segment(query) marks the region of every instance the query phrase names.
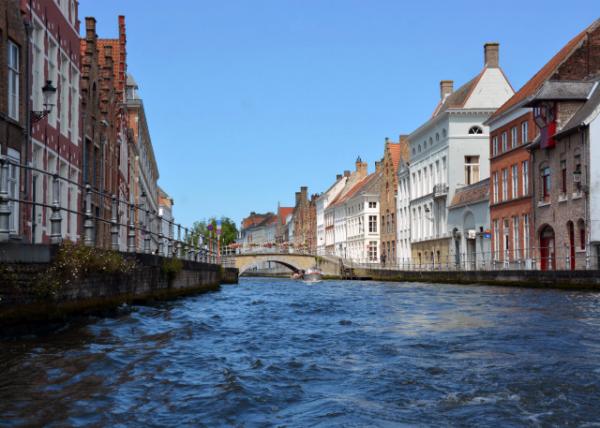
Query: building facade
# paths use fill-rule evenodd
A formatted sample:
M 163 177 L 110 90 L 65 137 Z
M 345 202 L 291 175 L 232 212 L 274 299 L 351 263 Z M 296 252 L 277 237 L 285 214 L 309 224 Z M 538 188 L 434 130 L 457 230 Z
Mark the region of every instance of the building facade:
M 295 203 L 293 217 L 293 224 L 294 230 L 293 235 L 294 239 L 292 243 L 294 248 L 299 251 L 306 252 L 313 254 L 316 253 L 316 241 L 317 237 L 316 224 L 316 194 L 309 198 L 307 186 L 301 186 L 300 191 L 295 193 Z
M 129 197 L 130 203 L 140 207 L 136 212 L 136 224 L 142 225 L 153 233 L 151 237 L 151 252 L 157 247 L 157 239 L 158 225 L 155 220 L 158 212 L 158 183 L 159 174 L 144 108 L 143 100 L 139 95 L 137 84 L 132 76 L 128 75 L 126 87 L 128 123 L 129 128 L 128 135 L 131 151 L 129 156 L 130 162 L 130 176 Z M 138 229 L 136 237 L 136 244 L 139 250 L 143 249 L 144 239 L 142 231 Z
M 27 112 L 42 112 L 49 110 L 48 114 L 31 114 L 27 136 L 28 144 L 19 162 L 36 168 L 23 174 L 21 199 L 30 202 L 22 205 L 20 214 L 23 219 L 22 235 L 25 240 L 36 243 L 48 243 L 50 239 L 50 218 L 52 211 L 48 208 L 55 198 L 60 203 L 62 220 L 61 234 L 63 239 L 78 240 L 81 234 L 82 218 L 75 213 L 82 210 L 82 199 L 79 187 L 82 183 L 82 130 L 80 106 L 80 51 L 78 3 L 74 1 L 57 2 L 53 0 L 42 0 L 35 2 L 21 0 L 21 10 L 30 32 L 29 63 L 31 72 Z M 53 100 L 46 107 L 42 89 L 48 82 L 57 90 Z M 59 180 L 58 195 L 54 195 L 51 174 L 56 174 L 65 180 Z
M 536 125 L 531 101 L 539 90 L 550 80 L 577 81 L 593 75 L 598 72 L 600 60 L 596 53 L 600 42 L 598 27 L 598 20 L 572 39 L 561 49 L 516 93 L 494 113 L 487 123 L 491 127 L 490 140 L 491 166 L 490 193 L 490 213 L 491 221 L 493 262 L 504 268 L 540 268 L 540 247 L 548 248 L 551 234 L 549 229 L 543 231 L 537 227 L 537 206 L 539 202 L 534 186 L 539 173 L 533 166 L 532 153 L 537 150 L 536 141 L 543 137 Z M 562 171 L 560 161 L 557 165 L 557 171 Z M 541 239 L 540 233 L 544 234 L 545 238 Z
M 316 244 L 317 254 L 322 255 L 326 254 L 326 235 L 325 212 L 330 203 L 336 198 L 343 189 L 348 178 L 342 174 L 338 174 L 335 181 L 327 190 L 317 197 L 315 202 L 316 212 Z
M 395 143 L 386 138 L 383 157 L 381 161 L 381 176 L 379 193 L 380 197 L 380 204 L 381 228 L 380 232 L 381 242 L 381 250 L 382 258 L 388 263 L 394 264 L 397 259 L 397 209 L 398 169 L 401 158 L 406 158 L 408 155 L 408 140 L 407 136 L 401 136 L 399 142 Z
M 599 182 L 598 168 L 595 164 L 600 163 L 600 158 L 592 156 L 600 152 L 594 146 L 600 143 L 598 117 L 600 102 L 599 80 L 585 81 L 562 81 L 550 80 L 544 84 L 529 103 L 534 109 L 534 115 L 540 130 L 540 136 L 531 147 L 534 176 L 534 212 L 536 236 L 538 246 L 535 257 L 541 270 L 566 270 L 598 268 L 598 241 L 592 238 L 591 222 L 592 212 L 590 200 L 598 200 L 598 189 L 589 186 L 590 182 Z
M 421 264 L 441 263 L 451 258 L 454 251 L 451 232 L 448 228 L 448 207 L 457 187 L 472 184 L 489 177 L 489 129 L 484 123 L 500 105 L 513 95 L 513 90 L 499 66 L 499 44 L 487 43 L 484 47 L 484 69 L 470 81 L 454 92 L 452 81 L 441 81 L 440 86 L 440 101 L 431 118 L 409 136 L 411 156 L 409 169 L 411 188 L 411 247 L 413 263 Z
M 23 136 L 27 135 L 29 109 L 26 73 L 27 67 L 28 44 L 26 29 L 17 0 L 1 0 L 0 5 L 0 156 L 7 161 L 3 166 L 2 174 L 7 176 L 7 192 L 4 196 L 8 199 L 2 209 L 8 210 L 8 224 L 0 231 L 2 240 L 15 239 L 20 239 L 24 230 L 21 213 L 28 208 L 17 201 L 21 196 L 20 190 L 25 180 L 25 174 L 17 165 L 25 158 L 27 147 L 27 139 Z
M 453 237 L 454 251 L 454 258 L 450 263 L 457 268 L 467 270 L 488 269 L 491 264 L 491 235 L 489 230 L 490 224 L 489 195 L 489 179 L 485 179 L 473 184 L 456 189 L 454 196 L 449 207 L 448 218 L 448 225 Z M 451 267 L 438 265 L 432 267 L 437 268 Z
M 410 266 L 412 258 L 411 247 L 411 227 L 412 223 L 410 205 L 411 196 L 410 189 L 411 189 L 408 156 L 406 158 L 402 157 L 398 168 L 398 185 L 396 205 L 397 205 L 397 264 L 404 268 Z

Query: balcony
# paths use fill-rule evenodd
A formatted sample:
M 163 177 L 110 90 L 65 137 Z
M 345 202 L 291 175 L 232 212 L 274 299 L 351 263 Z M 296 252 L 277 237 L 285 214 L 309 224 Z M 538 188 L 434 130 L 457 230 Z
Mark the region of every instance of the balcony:
M 449 187 L 446 183 L 442 183 L 434 185 L 433 190 L 433 197 L 436 198 L 442 198 L 447 197 L 449 191 Z

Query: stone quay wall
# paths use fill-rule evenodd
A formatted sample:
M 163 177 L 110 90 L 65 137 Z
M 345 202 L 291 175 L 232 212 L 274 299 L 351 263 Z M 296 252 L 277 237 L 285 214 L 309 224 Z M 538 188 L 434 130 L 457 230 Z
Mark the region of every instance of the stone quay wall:
M 124 271 L 105 271 L 100 268 L 65 277 L 56 274 L 56 265 L 59 247 L 49 245 L 3 244 L 0 248 L 0 325 L 4 325 L 44 321 L 117 306 L 126 303 L 140 303 L 171 298 L 209 291 L 218 290 L 221 284 L 238 283 L 238 270 L 233 268 L 224 268 L 219 265 L 166 258 L 150 254 L 106 253 L 108 257 L 117 254 L 120 260 L 126 260 L 130 268 Z
M 516 270 L 494 271 L 403 271 L 369 268 L 353 268 L 350 274 L 346 275 L 346 279 L 354 279 L 401 282 L 417 282 L 457 284 L 474 284 L 542 288 L 585 289 L 600 291 L 600 270 L 553 271 Z

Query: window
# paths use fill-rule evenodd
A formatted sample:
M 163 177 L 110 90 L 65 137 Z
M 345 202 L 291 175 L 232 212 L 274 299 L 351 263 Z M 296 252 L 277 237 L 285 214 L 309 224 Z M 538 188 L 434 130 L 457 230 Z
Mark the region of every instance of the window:
M 499 223 L 498 220 L 494 220 L 493 224 L 494 224 L 493 228 L 494 250 L 494 259 L 499 261 L 500 245 Z
M 495 135 L 492 139 L 492 155 L 494 156 L 498 154 L 498 137 L 496 136 Z
M 574 171 L 579 173 L 581 174 L 582 173 L 581 162 L 581 156 L 578 154 L 577 153 L 574 157 Z M 579 183 L 575 183 L 576 185 L 577 186 L 578 186 Z M 576 187 L 576 189 L 580 189 L 578 188 L 580 187 Z
M 584 220 L 580 219 L 577 226 L 578 227 L 580 243 L 580 249 L 585 251 L 586 247 L 586 232 Z
M 372 202 L 372 201 L 367 204 L 369 204 L 368 207 L 371 208 L 376 208 L 377 206 L 377 202 Z
M 19 199 L 19 169 L 18 165 L 20 160 L 20 154 L 18 151 L 8 148 L 8 158 L 10 162 L 8 169 L 8 195 L 9 199 Z M 11 233 L 18 234 L 19 232 L 19 203 L 11 200 L 8 203 L 10 212 L 9 219 L 9 229 Z
M 492 180 L 493 182 L 493 203 L 495 203 L 499 202 L 498 179 L 498 173 L 494 171 Z
M 505 152 L 508 150 L 508 140 L 507 133 L 506 131 L 501 134 L 502 146 L 502 151 Z
M 440 136 L 439 133 L 436 133 L 436 142 L 440 140 Z
M 516 148 L 518 145 L 518 129 L 516 126 L 511 128 L 511 148 Z
M 8 43 L 8 116 L 12 119 L 19 121 L 19 97 L 20 65 L 20 52 L 19 48 L 16 44 L 9 40 Z
M 429 141 L 429 145 L 432 146 L 433 144 L 433 140 L 430 136 Z
M 540 172 L 541 178 L 541 200 L 545 202 L 550 202 L 551 180 L 551 173 L 549 167 L 546 166 L 541 168 Z
M 56 42 L 49 36 L 48 39 L 48 80 L 51 80 L 56 86 L 58 81 L 58 69 L 57 65 L 58 57 L 58 47 Z M 53 108 L 50 112 L 48 116 L 48 121 L 51 126 L 56 127 L 57 117 L 58 113 L 57 108 Z
M 369 217 L 369 233 L 377 233 L 377 216 L 372 215 L 370 216 Z
M 528 195 L 529 187 L 528 183 L 529 183 L 528 161 L 523 161 L 522 164 L 522 172 L 523 196 L 524 196 Z
M 503 248 L 505 256 L 504 259 L 505 261 L 509 259 L 509 249 L 510 251 L 509 245 L 510 239 L 509 241 L 510 224 L 508 219 L 504 219 L 503 224 L 503 237 L 504 235 L 503 243 Z
M 521 254 L 519 243 L 519 217 L 514 215 L 513 220 L 513 258 L 516 259 L 520 259 L 520 252 Z
M 378 261 L 377 250 L 377 242 L 375 241 L 370 241 L 368 247 L 368 253 L 369 261 L 376 262 Z
M 483 131 L 481 127 L 477 126 L 473 126 L 468 130 L 468 134 L 472 135 L 476 135 L 483 134 Z
M 528 123 L 527 121 L 523 121 L 521 125 L 521 134 L 522 144 L 523 144 L 527 143 L 529 139 L 528 134 Z
M 567 173 L 566 160 L 561 160 L 560 162 L 561 176 L 561 193 L 566 195 L 567 191 Z
M 43 80 L 44 70 L 44 29 L 34 20 L 32 38 L 32 85 L 32 104 L 33 110 L 38 111 L 43 110 L 43 97 L 42 88 L 44 84 Z
M 412 153 L 414 156 L 416 154 L 416 150 L 413 146 Z
M 442 135 L 445 139 L 446 135 L 447 137 L 447 133 L 446 129 L 443 129 L 442 131 Z
M 512 198 L 514 199 L 518 197 L 518 165 L 516 164 L 512 166 Z
M 479 181 L 479 156 L 465 156 L 465 184 L 468 185 L 475 183 Z
M 69 77 L 69 60 L 65 55 L 61 55 L 60 78 L 59 76 L 60 82 L 59 88 L 60 92 L 60 130 L 63 135 L 68 135 L 69 94 L 70 90 L 68 81 Z
M 508 199 L 508 169 L 506 168 L 502 170 L 502 200 L 505 201 Z
M 529 258 L 529 238 L 530 234 L 529 227 L 529 218 L 528 214 L 524 214 L 523 217 L 523 242 L 524 256 L 525 258 Z
M 418 153 L 421 153 L 421 145 L 419 145 L 418 148 Z

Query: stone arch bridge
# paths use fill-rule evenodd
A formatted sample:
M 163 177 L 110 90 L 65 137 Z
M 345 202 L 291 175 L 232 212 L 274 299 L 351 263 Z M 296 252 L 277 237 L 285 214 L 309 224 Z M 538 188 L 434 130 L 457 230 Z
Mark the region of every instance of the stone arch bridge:
M 239 276 L 252 267 L 261 263 L 270 262 L 276 263 L 284 266 L 295 272 L 302 270 L 305 271 L 316 266 L 322 271 L 324 276 L 340 277 L 341 265 L 337 259 L 306 254 L 283 253 L 257 253 L 255 254 L 239 254 L 224 256 L 223 261 L 223 265 L 227 267 L 234 267 L 239 269 Z

